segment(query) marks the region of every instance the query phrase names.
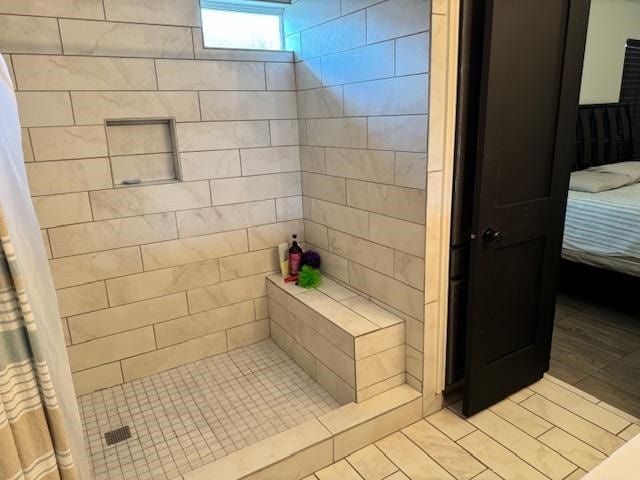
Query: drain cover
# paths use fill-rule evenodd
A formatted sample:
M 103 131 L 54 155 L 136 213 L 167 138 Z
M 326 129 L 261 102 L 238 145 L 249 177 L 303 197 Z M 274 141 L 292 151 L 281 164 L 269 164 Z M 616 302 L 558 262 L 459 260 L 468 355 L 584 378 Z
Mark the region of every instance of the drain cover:
M 105 439 L 107 446 L 113 445 L 124 441 L 131 438 L 131 432 L 129 426 L 125 426 L 115 429 L 104 434 Z

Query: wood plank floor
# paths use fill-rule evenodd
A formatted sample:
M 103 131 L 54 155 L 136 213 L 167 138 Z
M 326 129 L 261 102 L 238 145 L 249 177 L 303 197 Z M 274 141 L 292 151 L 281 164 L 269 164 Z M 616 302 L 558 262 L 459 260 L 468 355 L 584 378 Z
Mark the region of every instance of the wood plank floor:
M 640 315 L 618 310 L 609 306 L 591 304 L 583 299 L 560 296 L 557 306 L 551 358 L 550 374 L 595 396 L 602 400 L 635 416 L 640 418 Z
M 461 401 L 453 403 L 446 408 L 400 431 L 380 440 L 317 472 L 303 480 L 470 480 L 549 480 L 577 480 L 604 460 L 627 441 L 640 432 L 640 420 L 617 410 L 596 398 L 551 376 L 545 378 L 499 403 L 469 418 L 461 416 Z

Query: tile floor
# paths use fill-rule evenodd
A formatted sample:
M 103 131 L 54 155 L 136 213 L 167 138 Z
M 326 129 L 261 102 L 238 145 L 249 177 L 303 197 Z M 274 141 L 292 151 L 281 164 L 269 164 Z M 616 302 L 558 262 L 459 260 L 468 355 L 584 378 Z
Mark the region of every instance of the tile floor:
M 605 304 L 598 304 L 583 298 L 560 296 L 558 301 L 551 356 L 550 374 L 620 408 L 640 418 L 640 316 Z
M 225 456 L 234 451 L 314 418 L 339 407 L 333 398 L 316 383 L 271 341 L 267 340 L 259 343 L 141 379 L 80 397 L 79 404 L 95 480 L 133 479 L 138 480 L 169 480 Z M 125 425 L 131 426 L 132 438 L 116 445 L 106 446 L 103 433 Z
M 416 480 L 446 479 L 504 480 L 574 480 L 580 478 L 628 440 L 640 432 L 640 421 L 553 377 L 548 377 L 475 416 L 464 419 L 460 413 L 460 402 L 453 403 L 446 408 L 404 429 L 362 449 L 305 479 L 310 480 Z

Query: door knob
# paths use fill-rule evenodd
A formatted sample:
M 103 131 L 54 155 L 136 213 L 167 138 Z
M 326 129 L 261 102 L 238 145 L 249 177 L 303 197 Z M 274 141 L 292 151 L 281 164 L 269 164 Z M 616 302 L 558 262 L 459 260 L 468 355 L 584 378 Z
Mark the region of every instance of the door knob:
M 486 243 L 499 242 L 502 240 L 502 236 L 503 236 L 502 232 L 498 230 L 494 230 L 493 228 L 489 227 L 483 232 L 482 236 L 482 240 Z

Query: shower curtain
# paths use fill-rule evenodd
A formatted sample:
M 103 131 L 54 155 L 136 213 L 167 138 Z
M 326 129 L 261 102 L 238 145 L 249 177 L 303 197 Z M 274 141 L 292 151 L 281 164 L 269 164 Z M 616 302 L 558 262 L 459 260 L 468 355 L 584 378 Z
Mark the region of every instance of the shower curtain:
M 19 121 L 13 86 L 6 64 L 0 54 L 0 479 L 89 480 L 90 475 L 83 442 L 81 425 L 64 344 L 64 340 L 56 297 L 38 224 L 30 197 L 24 165 Z

